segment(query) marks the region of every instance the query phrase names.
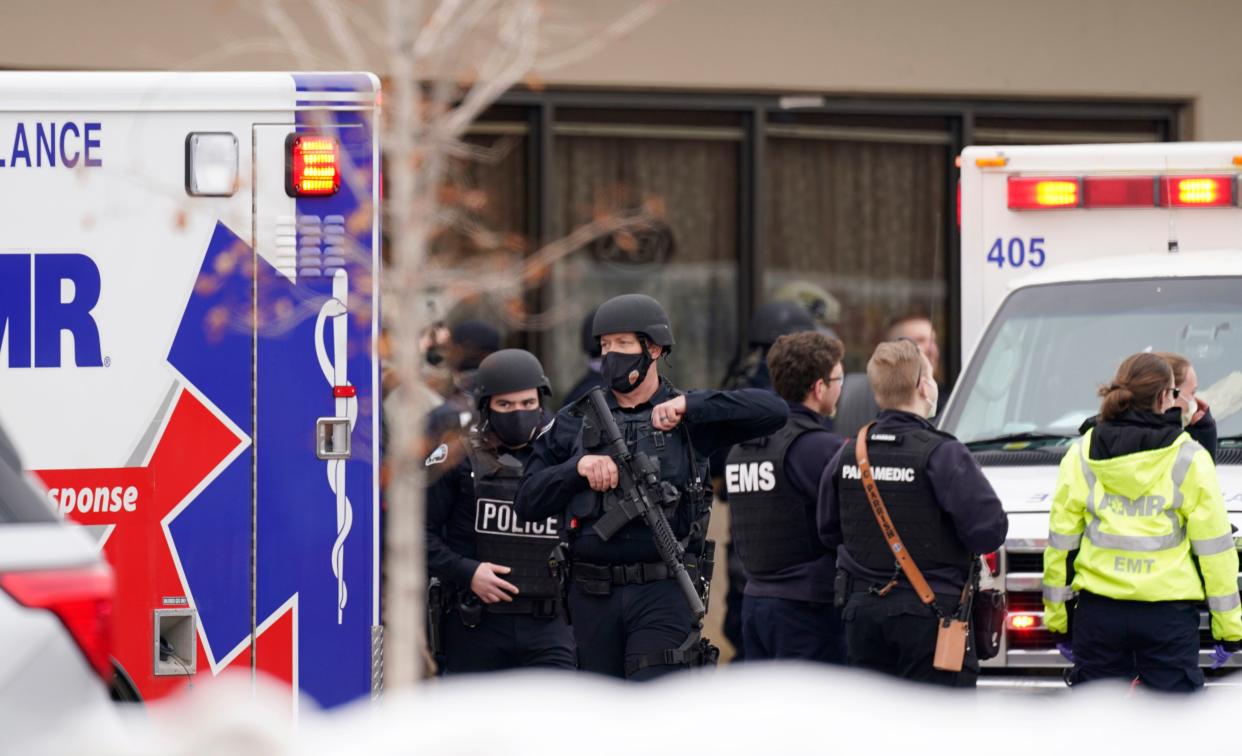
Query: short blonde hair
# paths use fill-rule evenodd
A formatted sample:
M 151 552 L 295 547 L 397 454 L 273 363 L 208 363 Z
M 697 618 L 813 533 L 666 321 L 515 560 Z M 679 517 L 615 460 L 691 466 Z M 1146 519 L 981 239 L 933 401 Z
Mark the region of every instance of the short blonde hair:
M 909 402 L 915 395 L 923 369 L 923 357 L 917 345 L 907 338 L 879 343 L 867 365 L 867 373 L 870 385 L 880 409 L 889 409 Z

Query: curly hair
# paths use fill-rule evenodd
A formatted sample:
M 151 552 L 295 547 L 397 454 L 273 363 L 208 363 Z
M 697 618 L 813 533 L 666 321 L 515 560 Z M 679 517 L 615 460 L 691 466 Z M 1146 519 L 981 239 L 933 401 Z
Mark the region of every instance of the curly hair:
M 767 358 L 774 389 L 778 395 L 790 402 L 803 402 L 819 379 L 827 380 L 835 367 L 843 359 L 844 349 L 841 341 L 816 331 L 805 331 L 780 336 L 769 350 Z

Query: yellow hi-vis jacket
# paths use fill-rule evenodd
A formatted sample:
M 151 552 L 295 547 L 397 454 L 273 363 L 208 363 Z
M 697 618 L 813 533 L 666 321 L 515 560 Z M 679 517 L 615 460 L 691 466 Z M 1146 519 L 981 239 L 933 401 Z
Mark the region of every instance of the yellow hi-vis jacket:
M 1206 601 L 1210 610 L 1212 635 L 1217 640 L 1242 640 L 1242 610 L 1238 587 L 1239 559 L 1213 462 L 1207 452 L 1183 432 L 1170 446 L 1103 460 L 1089 459 L 1092 430 L 1063 457 L 1052 502 L 1048 545 L 1044 553 L 1043 594 L 1045 627 L 1054 632 L 1067 633 L 1067 602 L 1079 590 L 1114 599 L 1151 602 L 1181 600 Z M 1079 548 L 1072 587 L 1066 585 L 1068 554 Z M 1198 557 L 1198 569 L 1190 554 Z

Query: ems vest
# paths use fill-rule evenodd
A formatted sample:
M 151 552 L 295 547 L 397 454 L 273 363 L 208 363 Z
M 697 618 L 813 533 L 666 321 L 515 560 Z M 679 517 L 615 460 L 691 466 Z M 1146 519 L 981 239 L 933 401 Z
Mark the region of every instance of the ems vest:
M 476 555 L 479 560 L 510 567 L 512 572 L 504 576 L 507 581 L 516 585 L 522 598 L 542 599 L 558 597 L 560 584 L 549 573 L 549 556 L 559 541 L 559 517 L 553 516 L 541 521 L 528 523 L 519 517 L 513 507 L 522 474 L 522 463 L 510 453 L 499 454 L 472 436 L 466 443 L 468 456 L 471 462 L 475 496 L 475 531 Z
M 651 406 L 637 411 L 627 411 L 614 407 L 611 414 L 632 453 L 644 452 L 659 465 L 661 480 L 670 484 L 679 494 L 679 500 L 665 504 L 665 513 L 677 539 L 684 539 L 689 535 L 691 526 L 704 512 L 696 511 L 711 504 L 704 494 L 704 483 L 709 475 L 707 458 L 699 459 L 690 446 L 688 432 L 684 424 L 669 432 L 657 430 L 651 424 Z M 586 532 L 605 513 L 615 507 L 616 491 L 604 493 L 587 490 L 574 496 L 570 504 L 570 513 L 577 523 L 576 532 Z M 612 541 L 631 539 L 649 541 L 652 535 L 639 518 L 613 536 Z M 602 454 L 602 444 L 597 446 L 585 445 L 580 434 L 579 445 L 585 454 Z
M 748 573 L 758 575 L 772 573 L 791 566 L 813 561 L 826 554 L 827 550 L 818 539 L 816 525 L 808 515 L 805 503 L 792 493 L 785 472 L 785 457 L 791 444 L 805 433 L 826 432 L 822 425 L 802 413 L 791 413 L 788 423 L 775 434 L 735 446 L 727 458 L 725 478 L 729 499 L 733 542 Z
M 951 519 L 937 504 L 926 471 L 927 460 L 933 451 L 951 437 L 929 429 L 923 429 L 896 434 L 872 430 L 868 439 L 868 453 L 872 474 L 895 528 L 917 566 L 924 570 L 939 566 L 953 566 L 968 570 L 972 556 L 961 542 Z M 895 558 L 876 521 L 863 487 L 855 451 L 855 440 L 850 440 L 844 448 L 836 475 L 843 544 L 852 558 L 865 567 L 878 571 L 895 569 Z

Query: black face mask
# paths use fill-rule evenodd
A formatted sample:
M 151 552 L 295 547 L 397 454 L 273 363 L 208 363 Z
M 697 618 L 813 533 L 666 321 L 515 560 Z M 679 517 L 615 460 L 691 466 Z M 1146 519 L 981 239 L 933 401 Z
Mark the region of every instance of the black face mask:
M 603 379 L 613 390 L 623 394 L 632 392 L 643 382 L 653 361 L 645 347 L 641 352 L 634 354 L 628 354 L 616 352 L 610 352 L 604 355 L 602 359 L 600 372 Z
M 542 408 L 527 410 L 519 410 L 503 413 L 493 411 L 489 413 L 489 425 L 501 442 L 509 448 L 519 448 L 529 443 L 533 438 L 542 418 Z

